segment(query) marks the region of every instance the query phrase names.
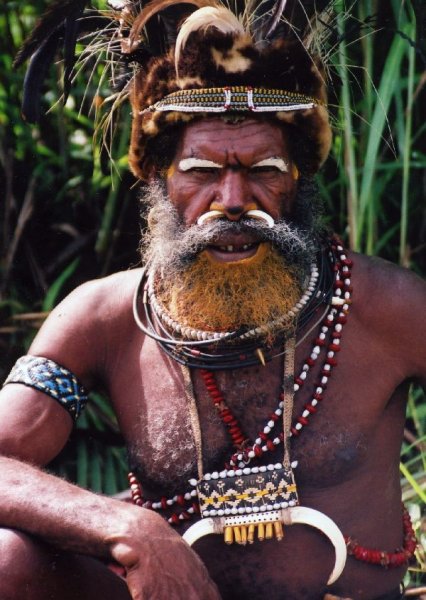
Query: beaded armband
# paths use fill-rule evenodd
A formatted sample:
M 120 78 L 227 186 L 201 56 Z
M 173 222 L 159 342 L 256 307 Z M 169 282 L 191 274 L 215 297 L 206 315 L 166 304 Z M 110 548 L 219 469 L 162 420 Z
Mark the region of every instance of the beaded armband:
M 42 357 L 38 357 L 27 355 L 20 358 L 15 364 L 3 385 L 14 383 L 19 383 L 45 393 L 60 403 L 69 413 L 75 422 L 79 417 L 88 399 L 87 393 L 76 377 L 72 372 L 49 359 Z

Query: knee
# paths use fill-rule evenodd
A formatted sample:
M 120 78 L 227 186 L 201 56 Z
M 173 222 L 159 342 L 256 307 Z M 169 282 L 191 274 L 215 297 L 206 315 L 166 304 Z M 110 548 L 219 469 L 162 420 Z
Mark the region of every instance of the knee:
M 45 570 L 46 560 L 45 554 L 38 543 L 29 536 L 21 532 L 9 529 L 0 529 L 0 598 L 3 600 L 12 600 L 26 598 L 33 600 L 37 600 L 38 596 L 37 591 L 37 581 Z

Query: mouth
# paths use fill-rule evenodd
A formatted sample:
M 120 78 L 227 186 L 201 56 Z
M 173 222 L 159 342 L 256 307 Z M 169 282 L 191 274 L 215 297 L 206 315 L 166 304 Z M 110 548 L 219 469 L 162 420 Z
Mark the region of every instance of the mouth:
M 250 259 L 257 255 L 260 247 L 264 245 L 260 242 L 250 242 L 252 243 L 238 244 L 236 243 L 232 244 L 210 245 L 207 247 L 206 252 L 210 258 L 217 262 L 238 262 Z

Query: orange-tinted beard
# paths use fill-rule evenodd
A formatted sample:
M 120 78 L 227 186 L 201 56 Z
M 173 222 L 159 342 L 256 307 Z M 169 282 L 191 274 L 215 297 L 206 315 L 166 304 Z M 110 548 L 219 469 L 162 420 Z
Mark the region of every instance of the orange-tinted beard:
M 191 266 L 171 281 L 162 281 L 157 283 L 157 295 L 172 318 L 181 324 L 193 328 L 210 331 L 228 331 L 244 326 L 254 327 L 267 326 L 273 320 L 282 316 L 291 309 L 301 296 L 301 288 L 293 271 L 286 265 L 282 256 L 267 243 L 264 251 L 259 250 L 254 258 L 235 263 L 214 261 L 203 251 Z

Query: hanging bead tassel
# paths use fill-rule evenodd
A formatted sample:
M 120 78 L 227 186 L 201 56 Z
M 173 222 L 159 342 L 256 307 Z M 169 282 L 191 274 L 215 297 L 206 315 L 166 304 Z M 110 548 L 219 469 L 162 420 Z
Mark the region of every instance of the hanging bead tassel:
M 242 545 L 246 545 L 247 543 L 248 534 L 247 527 L 246 525 L 242 525 L 241 527 L 240 525 L 241 537 L 241 543 Z
M 227 545 L 231 545 L 233 543 L 234 537 L 233 533 L 233 529 L 231 526 L 227 526 L 224 530 L 224 540 Z
M 284 537 L 284 532 L 282 524 L 280 521 L 275 521 L 273 525 L 274 525 L 274 530 L 276 539 L 279 541 L 281 541 Z
M 241 544 L 241 531 L 239 526 L 234 526 L 233 529 L 234 537 L 235 541 L 237 544 Z
M 254 524 L 250 524 L 248 528 L 248 542 L 249 544 L 253 544 L 254 543 L 255 529 L 256 528 Z
M 251 523 L 247 525 L 237 525 L 226 526 L 224 529 L 224 540 L 227 545 L 235 543 L 240 545 L 253 544 L 257 533 L 257 540 L 262 541 L 272 539 L 280 541 L 284 538 L 284 532 L 282 523 L 279 521 L 275 521 L 271 522 L 261 522 L 255 524 Z
M 273 537 L 273 524 L 271 523 L 266 523 L 265 528 L 265 539 L 272 539 Z

